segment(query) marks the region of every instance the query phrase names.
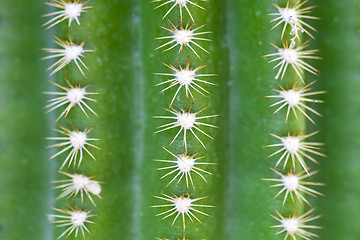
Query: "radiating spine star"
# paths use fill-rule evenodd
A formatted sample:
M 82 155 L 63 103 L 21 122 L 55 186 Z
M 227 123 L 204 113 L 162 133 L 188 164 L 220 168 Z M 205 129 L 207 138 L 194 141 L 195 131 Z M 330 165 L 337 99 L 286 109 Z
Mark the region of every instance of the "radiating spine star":
M 62 0 L 51 0 L 51 1 L 44 3 L 52 7 L 54 7 L 60 9 L 60 10 L 43 15 L 43 17 L 53 17 L 42 26 L 46 26 L 49 25 L 46 29 L 46 30 L 50 28 L 67 19 L 69 19 L 69 23 L 68 26 L 70 27 L 71 23 L 75 20 L 80 26 L 80 23 L 79 18 L 83 12 L 87 12 L 87 8 L 88 9 L 92 8 L 92 6 L 84 6 L 86 5 L 88 1 L 76 0 L 72 1 L 74 2 Z
M 192 1 L 191 0 L 153 0 L 153 2 L 162 2 L 164 1 L 164 3 L 162 3 L 156 7 L 155 8 L 155 9 L 159 8 L 168 4 L 173 4 L 163 17 L 163 20 L 177 5 L 179 6 L 180 16 L 181 22 L 182 20 L 182 8 L 185 8 L 193 22 L 195 23 L 195 21 L 187 5 L 192 5 L 204 10 L 206 10 L 205 8 L 199 5 Z M 207 2 L 207 0 L 201 0 L 199 1 Z
M 292 110 L 297 120 L 298 117 L 296 113 L 296 108 L 308 119 L 314 124 L 315 123 L 308 115 L 304 110 L 305 109 L 319 116 L 322 116 L 317 111 L 310 107 L 305 104 L 306 102 L 315 103 L 323 103 L 323 101 L 309 98 L 309 96 L 312 96 L 327 93 L 324 91 L 320 91 L 310 92 L 311 90 L 310 86 L 316 82 L 315 81 L 307 85 L 297 87 L 297 82 L 295 82 L 292 88 L 286 90 L 280 85 L 281 90 L 273 89 L 276 92 L 280 94 L 276 95 L 266 96 L 272 98 L 279 98 L 280 100 L 270 106 L 271 107 L 275 106 L 280 105 L 276 110 L 274 114 L 283 108 L 287 106 L 287 112 L 285 120 L 287 122 L 289 116 L 290 110 Z
M 179 155 L 176 155 L 167 149 L 163 147 L 162 148 L 166 151 L 173 156 L 177 160 L 161 160 L 155 159 L 154 161 L 162 162 L 171 164 L 171 166 L 163 167 L 155 170 L 168 170 L 170 171 L 161 177 L 162 179 L 173 174 L 176 174 L 166 186 L 166 187 L 172 183 L 175 179 L 179 178 L 178 183 L 185 177 L 187 188 L 189 188 L 189 179 L 192 186 L 195 190 L 195 188 L 191 173 L 195 173 L 198 175 L 207 183 L 207 181 L 203 174 L 204 173 L 212 175 L 212 173 L 204 170 L 195 165 L 210 165 L 216 163 L 198 162 L 196 161 L 205 157 L 205 156 L 195 158 L 200 153 L 198 152 L 192 155 L 190 151 L 187 155 L 187 152 L 183 152 Z
M 81 59 L 81 57 L 85 57 L 83 53 L 89 52 L 93 52 L 96 50 L 85 50 L 84 47 L 85 41 L 84 41 L 80 44 L 76 44 L 72 42 L 70 35 L 68 35 L 69 39 L 69 41 L 59 39 L 59 38 L 53 35 L 55 39 L 55 43 L 61 47 L 63 47 L 61 49 L 47 48 L 42 49 L 46 52 L 51 53 L 53 54 L 42 59 L 49 59 L 61 57 L 56 62 L 47 69 L 48 71 L 54 68 L 56 68 L 51 72 L 50 76 L 54 74 L 59 71 L 67 65 L 72 61 L 74 61 L 76 65 L 82 74 L 82 75 L 86 76 L 85 75 L 82 69 L 79 64 L 79 62 L 88 70 L 87 66 L 85 64 Z
M 309 202 L 304 196 L 303 193 L 314 197 L 317 195 L 324 196 L 323 194 L 315 190 L 310 188 L 309 186 L 325 186 L 321 183 L 305 181 L 304 179 L 314 175 L 320 171 L 312 171 L 305 175 L 305 171 L 295 174 L 291 171 L 286 174 L 287 175 L 282 174 L 274 169 L 270 169 L 280 176 L 280 178 L 267 179 L 267 178 L 261 180 L 264 180 L 278 182 L 277 184 L 271 185 L 271 187 L 283 187 L 276 195 L 274 199 L 278 197 L 281 193 L 286 192 L 283 201 L 283 206 L 289 194 L 291 198 L 294 201 L 293 193 L 297 197 L 300 203 L 303 204 L 302 201 L 306 202 L 310 207 L 311 205 Z
M 194 25 L 189 26 L 189 21 L 187 24 L 184 29 L 182 22 L 181 21 L 180 26 L 178 29 L 170 20 L 169 23 L 169 27 L 171 28 L 167 28 L 160 26 L 160 27 L 166 30 L 173 35 L 163 37 L 159 37 L 155 39 L 170 39 L 168 42 L 156 48 L 155 50 L 162 48 L 171 44 L 173 44 L 172 46 L 164 50 L 164 52 L 174 48 L 179 45 L 180 46 L 179 51 L 180 52 L 181 52 L 184 46 L 189 47 L 194 54 L 200 59 L 201 59 L 197 52 L 194 49 L 191 45 L 192 44 L 209 54 L 209 52 L 195 41 L 195 40 L 202 41 L 211 41 L 211 40 L 203 38 L 197 37 L 199 35 L 207 34 L 212 32 L 195 32 L 198 30 L 205 26 L 206 25 L 203 25 L 194 29 L 192 29 Z
M 281 38 L 282 40 L 287 26 L 290 25 L 291 29 L 290 34 L 294 36 L 291 40 L 292 47 L 296 46 L 295 45 L 295 40 L 301 40 L 297 31 L 304 32 L 309 36 L 314 39 L 314 37 L 307 31 L 305 27 L 306 27 L 316 32 L 316 29 L 301 19 L 319 19 L 319 18 L 307 15 L 315 7 L 313 6 L 308 7 L 300 9 L 304 4 L 308 2 L 308 0 L 301 2 L 301 0 L 297 1 L 294 6 L 290 7 L 290 1 L 288 0 L 285 8 L 281 8 L 277 3 L 272 4 L 278 9 L 278 13 L 272 13 L 269 15 L 277 16 L 269 22 L 277 22 L 272 29 L 276 28 L 278 26 L 284 22 L 284 26 L 282 32 Z
M 317 54 L 318 50 L 303 50 L 309 46 L 308 41 L 296 48 L 293 48 L 287 44 L 287 42 L 283 43 L 283 48 L 279 48 L 273 44 L 270 44 L 277 49 L 276 53 L 266 55 L 263 57 L 276 57 L 268 62 L 278 62 L 274 69 L 279 68 L 277 75 L 276 74 L 275 79 L 281 78 L 282 80 L 289 65 L 291 65 L 295 71 L 298 76 L 302 81 L 304 83 L 303 77 L 304 71 L 310 72 L 315 75 L 318 75 L 319 71 L 308 63 L 303 60 L 308 59 L 322 59 L 319 57 L 313 55 Z
M 69 130 L 62 126 L 58 127 L 62 130 L 54 129 L 58 133 L 65 135 L 65 137 L 49 137 L 45 139 L 51 140 L 62 141 L 59 143 L 48 146 L 50 148 L 56 148 L 65 147 L 50 158 L 52 159 L 69 150 L 70 150 L 66 158 L 60 168 L 60 171 L 64 167 L 67 162 L 69 167 L 73 161 L 75 166 L 78 159 L 78 168 L 82 162 L 83 156 L 83 151 L 87 152 L 91 158 L 95 160 L 95 158 L 86 147 L 87 146 L 94 147 L 92 148 L 101 149 L 96 146 L 88 142 L 91 141 L 96 141 L 101 139 L 89 138 L 88 135 L 92 128 L 83 130 L 85 131 L 80 131 L 76 128 L 72 131 Z M 80 152 L 80 158 L 77 157 Z
M 216 126 L 198 121 L 199 119 L 203 119 L 216 117 L 219 115 L 215 115 L 203 116 L 199 117 L 198 115 L 207 108 L 207 107 L 195 113 L 191 113 L 192 107 L 191 105 L 187 113 L 180 104 L 181 111 L 177 111 L 169 105 L 169 109 L 163 108 L 167 111 L 175 115 L 171 117 L 169 116 L 155 116 L 154 118 L 172 119 L 174 122 L 162 125 L 156 128 L 163 128 L 155 132 L 156 133 L 162 132 L 173 128 L 180 127 L 180 129 L 173 139 L 170 143 L 170 146 L 174 142 L 181 132 L 183 132 L 183 144 L 185 147 L 186 152 L 187 150 L 187 144 L 186 137 L 187 131 L 190 131 L 205 149 L 206 147 L 194 131 L 194 129 L 200 132 L 209 138 L 214 139 L 209 135 L 202 130 L 197 126 L 206 126 L 214 128 L 218 128 Z
M 315 234 L 310 232 L 308 229 L 321 229 L 322 227 L 317 226 L 313 225 L 309 225 L 308 223 L 321 217 L 322 216 L 318 216 L 310 215 L 315 209 L 312 209 L 307 212 L 297 217 L 295 213 L 292 217 L 285 218 L 277 211 L 276 211 L 279 217 L 278 217 L 271 215 L 273 218 L 280 222 L 280 225 L 270 226 L 273 228 L 279 228 L 281 229 L 276 235 L 280 234 L 284 232 L 286 233 L 284 240 L 288 239 L 289 235 L 292 239 L 296 240 L 296 236 L 303 238 L 307 240 L 310 240 L 311 237 L 319 237 L 319 236 Z
M 319 152 L 320 148 L 317 146 L 323 146 L 323 143 L 313 142 L 304 142 L 304 140 L 318 133 L 318 131 L 311 133 L 304 136 L 302 132 L 296 136 L 295 135 L 291 136 L 288 132 L 288 136 L 280 137 L 273 134 L 269 134 L 281 141 L 280 143 L 269 145 L 266 147 L 280 147 L 280 149 L 276 151 L 268 157 L 270 157 L 282 153 L 281 157 L 280 157 L 275 166 L 276 168 L 283 159 L 284 161 L 283 169 L 285 169 L 289 159 L 291 157 L 293 169 L 295 169 L 295 164 L 297 160 L 304 170 L 309 174 L 308 171 L 309 168 L 305 162 L 305 158 L 317 164 L 319 163 L 311 156 L 307 153 L 311 153 L 319 156 L 326 157 L 325 155 Z
M 90 95 L 96 95 L 100 93 L 87 92 L 88 85 L 84 87 L 81 87 L 80 84 L 78 86 L 74 86 L 65 78 L 66 81 L 70 88 L 68 88 L 59 84 L 49 81 L 52 84 L 66 91 L 64 92 L 45 92 L 45 94 L 51 95 L 55 95 L 59 96 L 53 99 L 47 101 L 50 102 L 45 108 L 51 108 L 46 112 L 50 112 L 67 104 L 68 104 L 59 116 L 56 121 L 58 121 L 62 116 L 66 117 L 72 108 L 76 105 L 78 105 L 84 114 L 89 118 L 89 117 L 85 110 L 83 106 L 84 106 L 91 112 L 98 117 L 100 117 L 96 113 L 85 101 L 86 100 L 96 102 L 96 100 L 87 96 Z
M 88 197 L 93 204 L 95 206 L 96 206 L 91 196 L 91 194 L 98 196 L 100 198 L 101 189 L 100 182 L 93 180 L 94 176 L 92 177 L 88 177 L 83 174 L 76 174 L 78 173 L 71 174 L 64 172 L 59 171 L 59 173 L 60 173 L 68 177 L 70 179 L 63 180 L 59 180 L 52 182 L 54 183 L 58 183 L 60 184 L 54 188 L 57 189 L 61 189 L 61 193 L 58 197 L 57 199 L 60 199 L 66 197 L 68 198 L 72 196 L 75 198 L 80 192 L 81 199 L 81 202 L 83 202 L 83 198 L 84 192 Z
M 151 206 L 156 208 L 161 207 L 170 207 L 172 208 L 168 210 L 156 215 L 157 216 L 165 215 L 161 220 L 165 219 L 173 215 L 175 215 L 175 217 L 172 223 L 171 228 L 180 215 L 182 216 L 183 224 L 183 228 L 185 232 L 185 216 L 187 216 L 193 223 L 193 218 L 195 218 L 198 222 L 203 223 L 196 216 L 193 212 L 196 212 L 206 216 L 211 216 L 209 215 L 196 209 L 196 207 L 206 208 L 210 208 L 215 206 L 194 204 L 194 202 L 200 201 L 201 200 L 206 198 L 208 197 L 204 197 L 192 199 L 190 193 L 189 195 L 188 193 L 186 198 L 184 193 L 178 197 L 174 193 L 172 197 L 165 194 L 162 194 L 162 196 L 154 196 L 154 197 L 168 202 L 170 204 Z
M 173 78 L 160 83 L 155 85 L 157 86 L 169 83 L 171 84 L 160 92 L 163 92 L 173 87 L 179 85 L 171 101 L 170 106 L 172 105 L 176 97 L 180 93 L 181 88 L 185 88 L 186 99 L 190 95 L 193 100 L 195 101 L 194 97 L 191 91 L 192 88 L 201 95 L 206 97 L 205 93 L 206 94 L 211 94 L 197 83 L 204 83 L 210 85 L 216 85 L 216 84 L 197 78 L 199 77 L 203 77 L 216 76 L 216 74 L 198 74 L 197 72 L 207 66 L 206 65 L 197 67 L 190 67 L 190 58 L 188 57 L 185 68 L 182 68 L 179 62 L 177 61 L 179 66 L 179 70 L 170 64 L 162 63 L 169 68 L 175 72 L 173 73 L 154 73 L 160 75 L 173 77 Z
M 77 237 L 79 230 L 80 230 L 82 234 L 84 239 L 85 239 L 85 235 L 84 228 L 90 235 L 90 232 L 86 226 L 85 224 L 88 223 L 94 224 L 95 223 L 91 221 L 88 219 L 97 215 L 97 214 L 90 215 L 91 211 L 93 210 L 88 211 L 84 211 L 77 207 L 73 208 L 69 205 L 67 203 L 67 206 L 71 209 L 69 210 L 65 210 L 57 208 L 52 209 L 58 212 L 63 214 L 62 215 L 58 214 L 52 214 L 48 215 L 49 217 L 54 218 L 59 218 L 59 220 L 55 220 L 50 222 L 58 224 L 57 227 L 67 227 L 67 229 L 57 238 L 59 239 L 66 235 L 66 239 L 67 238 L 75 231 L 75 237 Z

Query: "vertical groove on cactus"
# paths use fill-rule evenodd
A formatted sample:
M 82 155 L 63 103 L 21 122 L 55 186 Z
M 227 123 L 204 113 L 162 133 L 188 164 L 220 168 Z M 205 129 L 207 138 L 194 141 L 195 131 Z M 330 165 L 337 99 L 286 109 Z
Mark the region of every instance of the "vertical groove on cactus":
M 133 239 L 140 240 L 144 238 L 141 233 L 141 218 L 142 214 L 141 203 L 142 203 L 141 194 L 143 187 L 141 181 L 139 172 L 141 171 L 142 166 L 142 162 L 144 158 L 144 126 L 148 120 L 145 115 L 144 102 L 144 91 L 145 91 L 143 83 L 145 80 L 143 75 L 142 60 L 143 55 L 142 46 L 142 42 L 143 38 L 140 26 L 141 26 L 143 19 L 141 18 L 142 4 L 141 0 L 137 0 L 132 12 L 133 12 L 132 24 L 134 31 L 135 40 L 134 42 L 136 49 L 133 54 L 134 64 L 134 87 L 132 91 L 134 99 L 134 107 L 136 110 L 134 113 L 135 126 L 136 130 L 133 145 L 136 146 L 136 151 L 134 151 L 134 167 L 132 180 L 134 196 L 133 229 L 132 228 L 133 235 Z
M 225 102 L 230 106 L 225 109 L 226 122 L 222 123 L 224 127 L 223 146 L 222 152 L 224 156 L 224 174 L 227 179 L 223 182 L 225 191 L 221 195 L 226 197 L 223 201 L 222 213 L 225 224 L 222 239 L 238 239 L 240 235 L 250 239 L 272 239 L 275 231 L 269 227 L 272 223 L 271 217 L 266 217 L 267 213 L 273 212 L 275 208 L 281 208 L 281 201 L 273 201 L 273 192 L 260 178 L 268 174 L 269 161 L 266 157 L 269 151 L 263 147 L 271 141 L 270 136 L 266 136 L 268 132 L 278 131 L 283 125 L 283 119 L 277 118 L 269 118 L 272 112 L 268 108 L 268 101 L 264 96 L 268 95 L 270 86 L 274 86 L 273 72 L 271 68 L 261 57 L 272 49 L 267 43 L 267 39 L 273 39 L 276 35 L 274 31 L 270 32 L 267 13 L 270 7 L 262 1 L 233 1 L 227 0 L 224 13 L 227 17 L 227 33 L 229 50 L 229 76 L 227 84 L 228 95 Z M 249 60 L 249 56 L 257 56 L 257 59 Z M 246 22 L 245 19 L 252 19 Z M 239 21 L 240 16 L 243 21 Z

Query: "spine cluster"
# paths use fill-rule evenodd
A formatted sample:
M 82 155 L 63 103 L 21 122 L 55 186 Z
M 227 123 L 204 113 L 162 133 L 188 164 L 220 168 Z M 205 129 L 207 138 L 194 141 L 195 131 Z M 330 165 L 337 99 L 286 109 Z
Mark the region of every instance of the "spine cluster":
M 299 0 L 293 4 L 288 0 L 284 7 L 273 4 L 277 11 L 269 15 L 274 17 L 271 22 L 275 23 L 274 28 L 282 26 L 281 36 L 282 46 L 273 45 L 277 51 L 264 57 L 271 57 L 270 63 L 275 62 L 274 69 L 278 69 L 275 78 L 283 80 L 275 90 L 275 94 L 267 97 L 277 100 L 270 107 L 276 107 L 274 114 L 285 111 L 285 124 L 294 115 L 293 121 L 300 121 L 305 118 L 315 125 L 312 115 L 322 116 L 310 105 L 314 103 L 319 103 L 323 101 L 315 99 L 325 91 L 312 91 L 311 87 L 315 82 L 305 83 L 304 72 L 316 75 L 320 72 L 307 61 L 314 59 L 318 59 L 317 50 L 308 50 L 310 40 L 314 38 L 311 32 L 317 31 L 308 22 L 319 18 L 310 15 L 314 6 L 307 6 L 307 1 Z M 279 230 L 277 234 L 285 234 L 285 239 L 295 239 L 299 238 L 308 239 L 318 236 L 312 231 L 321 227 L 312 224 L 312 221 L 318 219 L 320 215 L 313 215 L 314 210 L 308 197 L 323 196 L 315 188 L 324 184 L 316 182 L 311 178 L 319 171 L 309 169 L 312 164 L 318 164 L 317 156 L 325 156 L 321 151 L 322 143 L 310 141 L 311 137 L 319 132 L 305 133 L 305 129 L 295 129 L 286 124 L 287 133 L 282 136 L 271 134 L 276 142 L 267 146 L 275 150 L 269 157 L 276 160 L 273 170 L 275 178 L 262 179 L 274 183 L 271 187 L 280 189 L 274 198 L 282 196 L 283 206 L 286 205 L 289 212 L 289 217 L 285 217 L 285 209 L 275 210 L 277 215 L 270 215 L 279 222 L 276 226 L 270 226 Z M 297 81 L 292 81 L 285 77 L 290 67 L 297 76 Z M 302 44 L 302 38 L 311 38 Z M 285 81 L 291 85 L 285 86 Z
M 161 92 L 167 93 L 171 92 L 171 97 L 165 110 L 167 115 L 153 117 L 167 122 L 158 127 L 157 133 L 174 131 L 175 136 L 170 139 L 168 147 L 161 146 L 169 155 L 169 159 L 154 159 L 161 165 L 157 170 L 163 173 L 161 179 L 167 179 L 166 187 L 177 184 L 179 186 L 168 194 L 163 193 L 154 197 L 164 202 L 164 204 L 153 206 L 165 210 L 157 215 L 164 219 L 171 218 L 171 227 L 179 223 L 184 232 L 176 238 L 186 240 L 186 226 L 189 221 L 193 222 L 197 221 L 201 223 L 200 215 L 209 216 L 204 209 L 215 207 L 203 203 L 207 197 L 197 195 L 195 190 L 197 186 L 197 178 L 207 183 L 207 177 L 213 174 L 205 168 L 215 163 L 207 162 L 201 152 L 206 147 L 203 138 L 212 138 L 207 131 L 217 126 L 207 123 L 218 115 L 206 115 L 207 107 L 200 108 L 198 103 L 210 96 L 210 92 L 206 88 L 211 85 L 217 85 L 210 81 L 215 74 L 204 73 L 205 65 L 197 65 L 196 62 L 202 61 L 201 53 L 209 53 L 201 44 L 210 40 L 206 38 L 210 32 L 204 31 L 206 25 L 199 25 L 192 13 L 192 9 L 205 10 L 203 6 L 198 4 L 199 0 L 195 1 L 183 0 L 154 0 L 155 3 L 160 3 L 154 8 L 168 8 L 162 19 L 168 23 L 168 27 L 160 26 L 167 35 L 156 38 L 162 42 L 156 49 L 161 49 L 165 52 L 170 51 L 177 51 L 177 56 L 169 63 L 163 63 L 168 71 L 155 74 L 165 79 L 155 85 L 163 88 Z M 176 22 L 166 19 L 179 9 Z M 165 240 L 168 238 L 156 238 L 161 240 Z
M 92 214 L 92 210 L 83 210 L 83 207 L 90 204 L 96 206 L 93 197 L 96 196 L 100 198 L 101 189 L 100 182 L 93 177 L 87 176 L 84 172 L 80 173 L 79 170 L 81 163 L 89 158 L 96 160 L 92 152 L 95 149 L 99 149 L 95 144 L 99 139 L 90 136 L 92 128 L 79 129 L 76 124 L 65 120 L 69 113 L 75 108 L 79 108 L 82 113 L 87 119 L 94 115 L 98 116 L 91 106 L 97 101 L 93 98 L 99 93 L 89 91 L 89 85 L 82 86 L 81 79 L 68 79 L 64 76 L 64 84 L 49 81 L 57 91 L 44 92 L 51 97 L 46 106 L 48 112 L 55 111 L 60 112 L 55 122 L 62 121 L 63 125 L 72 125 L 72 130 L 60 125 L 55 130 L 56 136 L 46 138 L 53 143 L 48 148 L 54 148 L 57 152 L 49 159 L 61 159 L 62 163 L 58 172 L 61 176 L 61 180 L 53 181 L 57 185 L 53 188 L 61 190 L 56 200 L 65 199 L 66 209 L 56 208 L 52 209 L 57 213 L 48 215 L 51 222 L 55 223 L 59 227 L 63 227 L 66 229 L 59 235 L 58 239 L 65 237 L 66 238 L 73 234 L 77 237 L 80 231 L 85 240 L 85 231 L 89 233 L 88 225 L 95 222 L 91 220 L 98 214 Z M 83 60 L 86 53 L 95 51 L 85 49 L 85 40 L 80 43 L 74 42 L 69 33 L 66 41 L 54 35 L 53 34 L 55 44 L 60 48 L 46 48 L 43 50 L 50 54 L 43 59 L 56 59 L 54 63 L 49 67 L 50 76 L 61 71 L 65 67 L 69 64 L 74 64 L 85 79 L 86 77 L 83 68 L 88 69 Z M 43 25 L 48 29 L 67 20 L 69 28 L 73 21 L 80 25 L 80 15 L 93 7 L 87 5 L 88 1 L 78 0 L 53 0 L 45 3 L 56 10 L 43 16 L 50 19 Z

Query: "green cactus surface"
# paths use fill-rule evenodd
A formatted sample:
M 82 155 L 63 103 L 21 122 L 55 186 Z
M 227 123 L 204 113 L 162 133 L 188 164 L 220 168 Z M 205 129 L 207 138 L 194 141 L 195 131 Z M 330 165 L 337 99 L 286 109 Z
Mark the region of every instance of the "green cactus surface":
M 0 0 L 0 240 L 51 240 L 55 239 L 134 240 L 187 240 L 290 239 L 301 239 L 352 240 L 360 238 L 360 143 L 358 139 L 360 128 L 360 76 L 360 0 L 299 1 L 295 0 L 191 0 L 183 8 L 180 1 L 152 0 L 52 0 Z M 314 72 L 306 65 L 297 73 L 290 64 L 283 79 L 275 77 L 279 70 L 274 54 L 285 45 L 289 46 L 294 36 L 292 30 L 299 34 L 294 46 L 309 45 L 305 50 L 319 50 L 303 60 L 318 70 Z M 273 136 L 305 135 L 317 133 L 303 141 L 316 144 L 304 150 L 307 169 L 298 160 L 293 166 L 291 158 L 283 169 L 284 159 L 275 167 L 282 154 L 271 155 L 280 149 L 269 146 L 283 141 Z M 264 180 L 278 178 L 276 171 L 281 173 L 320 172 L 303 180 L 317 183 L 305 186 L 315 190 L 300 201 L 294 194 L 284 199 L 285 192 L 278 195 L 281 187 L 270 187 L 274 182 Z M 286 122 L 287 106 L 277 112 L 278 105 L 269 107 L 280 99 L 269 96 L 278 94 L 275 90 L 292 88 L 295 83 L 298 88 L 311 84 L 312 91 L 320 93 L 308 97 L 319 101 L 306 101 L 305 115 L 296 109 L 296 117 L 291 109 Z M 315 6 L 302 13 L 319 19 L 302 18 L 305 24 L 291 17 L 282 39 L 283 23 L 274 28 L 277 8 L 302 3 L 301 8 Z M 55 53 L 48 48 L 59 48 L 58 40 L 83 47 L 86 51 L 80 54 L 71 50 L 78 58 L 59 68 L 49 67 L 62 57 L 48 58 Z M 53 109 L 49 105 L 68 88 L 84 88 L 89 94 L 80 107 L 76 104 L 66 113 L 68 103 Z M 311 210 L 313 216 L 303 229 L 315 235 L 309 236 L 296 230 L 279 226 L 277 211 L 284 217 L 299 216 Z M 70 177 L 66 174 L 83 174 L 91 178 L 86 192 L 68 196 L 61 186 Z M 61 17 L 49 23 L 55 15 L 45 15 L 62 9 L 57 7 L 73 3 L 87 8 L 71 22 Z M 191 86 L 187 96 L 184 85 L 172 86 L 181 69 L 194 70 L 199 81 Z M 176 31 L 185 29 L 200 33 L 188 45 L 171 47 L 182 40 L 172 38 Z M 176 164 L 184 154 L 194 157 L 199 164 L 186 176 Z M 197 200 L 183 217 L 177 201 L 182 196 Z M 186 127 L 175 113 L 183 111 L 203 124 Z M 78 209 L 88 212 L 87 222 L 71 219 Z M 75 140 L 82 152 L 72 158 L 69 152 L 73 149 Z M 86 138 L 76 138 L 73 131 L 86 132 Z M 67 222 L 59 222 L 59 215 L 68 215 Z M 171 122 L 181 125 L 163 131 Z M 320 162 L 315 164 L 306 154 Z M 92 145 L 82 145 L 82 139 Z M 166 201 L 169 197 L 177 200 Z

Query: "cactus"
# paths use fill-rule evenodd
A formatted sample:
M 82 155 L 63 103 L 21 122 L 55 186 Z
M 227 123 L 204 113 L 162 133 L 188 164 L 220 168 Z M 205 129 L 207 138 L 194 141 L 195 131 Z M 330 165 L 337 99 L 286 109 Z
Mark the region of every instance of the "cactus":
M 183 239 L 313 239 L 357 239 L 360 235 L 357 213 L 359 208 L 357 117 L 357 85 L 358 19 L 359 1 L 305 1 L 217 0 L 169 1 L 134 0 L 46 1 L 20 0 L 16 2 L 0 0 L 0 238 L 6 240 L 29 239 Z M 273 46 L 281 48 L 282 44 L 291 51 L 304 44 L 309 46 L 300 50 L 306 58 L 298 58 L 310 64 L 272 69 L 278 62 L 267 63 L 281 54 Z M 277 25 L 276 14 L 287 4 L 305 9 L 303 14 L 317 18 L 290 19 L 283 34 L 283 24 Z M 291 145 L 293 138 L 283 139 L 288 133 L 305 139 L 298 143 L 306 149 L 292 161 L 291 153 L 280 160 L 279 140 Z M 71 4 L 71 11 L 62 12 L 61 5 Z M 287 104 L 279 110 L 279 101 L 288 99 Z M 74 217 L 67 226 L 60 226 L 70 217 Z M 295 92 L 307 100 L 298 102 Z M 302 218 L 307 226 L 296 225 Z M 290 216 L 301 217 L 294 222 Z

